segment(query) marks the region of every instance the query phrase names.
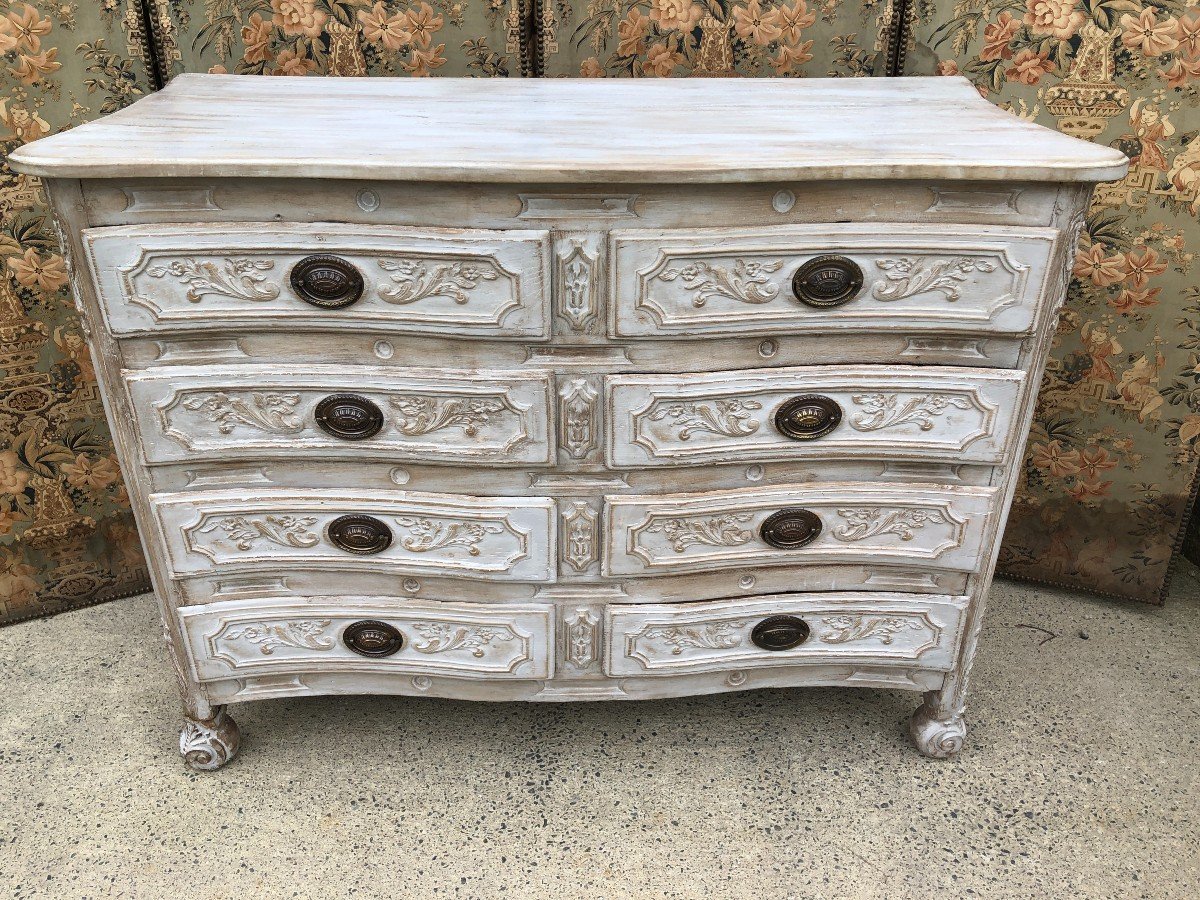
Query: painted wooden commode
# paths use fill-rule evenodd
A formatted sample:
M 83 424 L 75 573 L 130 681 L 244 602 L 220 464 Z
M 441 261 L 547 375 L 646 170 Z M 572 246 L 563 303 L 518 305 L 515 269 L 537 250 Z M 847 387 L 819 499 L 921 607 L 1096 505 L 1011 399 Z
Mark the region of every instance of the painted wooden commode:
M 186 712 L 180 750 L 195 769 L 217 769 L 238 751 L 229 702 L 326 693 L 393 693 L 489 700 L 631 699 L 798 685 L 878 686 L 925 693 L 910 730 L 922 753 L 945 757 L 962 747 L 964 697 L 987 592 L 1046 353 L 1093 183 L 1122 176 L 1125 156 L 1027 123 L 987 104 L 964 79 L 709 81 L 323 80 L 187 75 L 124 111 L 15 151 L 12 167 L 44 178 L 61 225 L 75 289 L 146 549 Z

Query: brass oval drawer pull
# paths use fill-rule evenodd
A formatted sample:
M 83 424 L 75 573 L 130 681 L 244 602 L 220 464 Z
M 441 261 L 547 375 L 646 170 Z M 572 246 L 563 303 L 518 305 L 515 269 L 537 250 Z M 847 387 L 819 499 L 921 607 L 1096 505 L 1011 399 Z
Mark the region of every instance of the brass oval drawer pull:
M 818 537 L 822 528 L 821 520 L 814 512 L 800 508 L 787 508 L 774 513 L 762 522 L 759 529 L 761 539 L 768 544 L 779 549 L 797 549 L 810 543 Z
M 792 280 L 792 291 L 797 300 L 807 305 L 820 308 L 836 307 L 848 302 L 856 296 L 863 286 L 863 274 L 861 268 L 849 258 L 837 255 L 827 255 L 808 260 L 795 273 Z
M 332 436 L 344 440 L 362 440 L 375 436 L 381 429 L 384 421 L 382 411 L 373 401 L 359 395 L 346 393 L 330 395 L 319 402 L 315 411 L 315 420 L 321 429 Z
M 774 423 L 777 430 L 786 437 L 796 440 L 809 440 L 821 437 L 831 432 L 841 423 L 842 411 L 838 403 L 831 398 L 819 395 L 806 395 L 790 399 L 781 405 L 775 412 Z
M 338 309 L 349 306 L 360 299 L 364 290 L 363 276 L 352 263 L 340 257 L 332 255 L 311 255 L 299 261 L 292 267 L 289 278 L 291 286 L 298 296 L 307 303 L 326 309 Z
M 402 633 L 394 627 L 384 622 L 373 620 L 361 620 L 350 625 L 343 631 L 342 638 L 345 645 L 354 652 L 367 657 L 378 658 L 389 656 L 397 652 L 403 647 L 404 641 Z
M 344 515 L 330 522 L 327 530 L 330 541 L 339 548 L 351 553 L 366 555 L 379 553 L 388 548 L 392 541 L 392 533 L 383 521 L 368 515 Z
M 792 616 L 778 615 L 765 618 L 752 629 L 751 641 L 761 649 L 774 652 L 792 649 L 800 645 L 809 637 L 810 628 L 802 619 Z

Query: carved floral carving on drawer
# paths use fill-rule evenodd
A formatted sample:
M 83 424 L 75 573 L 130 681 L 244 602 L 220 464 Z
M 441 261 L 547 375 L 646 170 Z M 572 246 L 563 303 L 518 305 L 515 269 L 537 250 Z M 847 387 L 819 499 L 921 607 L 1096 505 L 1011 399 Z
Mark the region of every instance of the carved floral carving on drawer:
M 768 230 L 694 229 L 689 231 L 613 230 L 609 240 L 613 265 L 616 332 L 631 337 L 766 333 L 779 329 L 827 332 L 844 328 L 908 327 L 926 330 L 1023 333 L 1030 329 L 1036 297 L 1047 269 L 1055 235 L 1049 229 L 1013 228 L 970 229 L 878 223 L 866 228 L 860 225 L 777 226 Z M 832 254 L 847 259 L 863 273 L 865 284 L 848 302 L 829 308 L 815 308 L 797 300 L 791 280 L 804 262 Z
M 222 602 L 183 608 L 181 616 L 194 663 L 202 679 L 223 678 L 260 671 L 265 673 L 394 670 L 465 676 L 547 677 L 552 669 L 553 624 L 551 607 L 519 605 L 495 606 L 407 599 L 400 601 L 360 598 L 333 605 L 315 598 L 288 598 Z M 365 619 L 383 620 L 402 635 L 399 651 L 384 657 L 368 658 L 349 650 L 341 636 L 348 626 Z
M 552 458 L 550 379 L 543 374 L 495 372 L 484 376 L 448 370 L 405 370 L 402 382 L 392 370 L 365 367 L 216 365 L 190 371 L 187 384 L 180 384 L 175 367 L 156 367 L 130 376 L 129 387 L 150 462 L 167 462 L 205 458 L 240 459 L 250 456 L 287 456 L 406 459 L 467 463 L 485 461 L 503 465 L 547 463 Z M 373 405 L 379 412 L 381 428 L 366 439 L 346 440 L 320 428 L 316 412 L 324 399 L 343 394 L 349 386 L 355 399 Z
M 932 374 L 928 368 L 829 366 L 683 375 L 620 375 L 608 377 L 609 456 L 617 466 L 675 465 L 736 460 L 790 460 L 809 457 L 899 457 L 988 462 L 999 461 L 1015 436 L 1013 414 L 1024 378 L 1020 372 L 942 367 Z M 788 401 L 797 396 L 816 396 L 841 411 L 840 421 L 812 440 L 796 440 L 780 429 L 774 416 Z
M 553 579 L 554 501 L 542 498 L 456 498 L 452 495 L 416 495 L 397 491 L 393 498 L 361 491 L 310 490 L 299 496 L 278 488 L 259 492 L 254 500 L 244 500 L 226 493 L 156 496 L 151 505 L 167 531 L 172 569 L 181 576 L 209 571 L 283 567 L 339 568 L 473 576 L 509 580 L 547 581 Z M 382 549 L 353 553 L 342 549 L 327 532 L 331 522 L 348 514 L 370 516 L 392 535 Z
M 730 567 L 859 562 L 969 570 L 977 560 L 981 537 L 996 500 L 994 489 L 929 486 L 821 484 L 781 489 L 714 493 L 709 495 L 608 496 L 606 574 L 673 574 Z M 767 543 L 758 533 L 761 526 L 775 511 L 800 508 L 816 515 L 822 524 L 818 534 L 809 542 L 793 549 L 780 549 Z
M 962 614 L 961 599 L 933 596 L 919 600 L 907 598 L 897 605 L 894 595 L 880 594 L 865 596 L 851 592 L 841 596 L 837 604 L 815 595 L 796 595 L 710 602 L 685 606 L 631 605 L 609 607 L 605 624 L 612 639 L 607 649 L 607 671 L 613 675 L 664 674 L 822 662 L 829 664 L 866 655 L 882 665 L 920 660 L 923 668 L 948 667 L 958 636 Z M 750 639 L 756 624 L 773 615 L 795 616 L 810 626 L 809 638 L 787 651 L 765 651 Z
M 356 327 L 464 335 L 541 337 L 547 332 L 551 257 L 549 235 L 543 231 L 516 230 L 428 229 L 380 226 L 280 224 L 270 226 L 227 224 L 100 227 L 85 230 L 88 260 L 114 334 L 140 334 L 160 330 L 270 327 Z M 288 278 L 296 263 L 312 255 L 332 256 L 363 280 L 362 296 L 341 307 L 316 312 Z

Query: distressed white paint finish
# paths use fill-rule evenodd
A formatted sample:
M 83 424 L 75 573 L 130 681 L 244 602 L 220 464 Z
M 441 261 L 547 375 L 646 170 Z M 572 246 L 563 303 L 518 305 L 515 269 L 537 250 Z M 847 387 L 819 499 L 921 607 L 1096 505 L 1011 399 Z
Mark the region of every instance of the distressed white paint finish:
M 443 675 L 466 678 L 549 678 L 554 668 L 554 607 L 548 605 L 433 602 L 411 597 L 284 597 L 211 603 L 182 609 L 180 615 L 194 667 L 193 674 L 199 680 L 266 675 L 374 672 Z M 381 621 L 397 629 L 404 639 L 400 650 L 389 657 L 368 658 L 349 649 L 342 638 L 346 627 L 363 620 Z
M 547 373 L 500 371 L 486 373 L 450 370 L 406 369 L 400 379 L 393 370 L 367 366 L 349 367 L 215 364 L 201 367 L 161 366 L 129 374 L 127 381 L 145 454 L 150 463 L 268 458 L 317 461 L 335 459 L 354 461 L 366 459 L 508 466 L 552 463 L 553 457 L 551 382 Z M 383 428 L 372 438 L 356 440 L 339 439 L 318 427 L 315 412 L 322 399 L 350 392 L 375 404 L 383 415 Z
M 978 227 L 876 223 L 804 225 L 751 228 L 670 230 L 622 229 L 611 232 L 612 290 L 617 300 L 611 306 L 616 334 L 632 337 L 695 337 L 701 335 L 839 332 L 885 329 L 982 333 L 1027 333 L 1032 324 L 1057 233 L 1046 228 Z M 798 301 L 792 289 L 793 274 L 807 261 L 834 253 L 853 261 L 863 273 L 863 287 L 851 300 L 834 308 L 817 308 Z
M 237 730 L 221 704 L 263 698 L 352 692 L 545 701 L 645 698 L 796 685 L 858 685 L 926 692 L 912 731 L 921 751 L 941 757 L 962 747 L 967 682 L 1021 450 L 1092 181 L 1121 177 L 1127 164 L 1119 152 L 1065 138 L 993 108 L 962 79 L 551 82 L 272 79 L 188 76 L 111 118 L 17 149 L 9 163 L 47 181 L 156 592 L 187 719 L 180 746 L 192 767 L 217 768 L 237 751 Z M 340 254 L 363 272 L 365 296 L 343 310 L 318 310 L 292 293 L 287 272 L 300 257 Z M 791 275 L 808 257 L 847 254 L 864 272 L 863 292 L 844 306 L 816 311 L 789 298 Z M 313 430 L 311 409 L 324 390 L 369 394 L 388 416 L 380 436 L 350 448 Z M 404 430 L 390 394 L 473 393 L 500 393 L 513 408 L 470 433 L 439 404 Z M 777 442 L 769 417 L 797 392 L 834 394 L 845 414 L 839 429 L 813 443 Z M 330 545 L 324 527 L 341 514 L 378 516 L 393 529 L 393 545 L 377 555 L 353 556 Z M 409 642 L 396 658 L 349 658 L 339 629 L 363 616 L 396 623 Z M 769 513 L 799 505 L 821 517 L 822 535 L 805 548 L 780 552 L 756 536 Z M 745 627 L 781 612 L 803 616 L 814 636 L 794 653 L 750 652 Z M 713 409 L 640 416 L 658 400 Z M 670 431 L 690 414 L 718 430 Z
M 541 338 L 548 334 L 551 254 L 548 232 L 527 230 L 429 229 L 359 226 L 325 223 L 153 226 L 88 229 L 84 234 L 88 263 L 106 311 L 107 326 L 119 336 L 185 330 L 246 329 L 333 330 L 358 329 L 461 336 Z M 334 255 L 355 267 L 365 283 L 361 300 L 340 309 L 323 309 L 304 301 L 292 288 L 288 276 L 294 265 L 309 255 Z
M 610 605 L 605 614 L 606 651 L 605 671 L 613 676 L 666 675 L 809 664 L 869 664 L 875 666 L 919 666 L 924 669 L 949 670 L 968 598 L 932 595 L 918 600 L 902 594 L 848 592 L 844 594 L 783 594 L 750 599 L 676 605 Z M 758 623 L 776 614 L 800 618 L 810 629 L 809 637 L 797 647 L 782 651 L 766 651 L 753 644 L 750 634 Z
M 875 563 L 970 571 L 978 566 L 989 518 L 997 513 L 998 498 L 996 489 L 926 485 L 856 484 L 831 482 L 762 489 L 655 496 L 651 495 L 610 496 L 606 498 L 606 554 L 603 571 L 610 575 L 641 575 L 828 563 Z M 768 516 L 785 509 L 806 509 L 822 520 L 820 533 L 812 542 L 795 549 L 779 549 L 762 540 L 759 529 Z
M 367 178 L 413 181 L 601 182 L 614 181 L 682 183 L 916 178 L 1093 181 L 1121 178 L 1128 159 L 1114 149 L 1078 141 L 1011 115 L 985 101 L 965 78 L 717 80 L 689 81 L 558 79 L 542 83 L 511 79 L 273 79 L 189 74 L 173 78 L 166 88 L 113 115 L 18 149 L 10 158 L 23 172 L 62 177 L 216 176 L 220 177 Z
M 841 458 L 931 459 L 960 463 L 999 463 L 1018 438 L 1013 428 L 1019 394 L 1024 378 L 1023 373 L 981 369 L 884 366 L 816 366 L 674 375 L 616 375 L 607 377 L 608 460 L 619 467 Z M 775 426 L 775 413 L 790 399 L 815 395 L 835 401 L 842 412 L 840 424 L 827 434 L 807 441 L 790 438 Z
M 552 580 L 555 567 L 555 503 L 547 498 L 487 498 L 399 491 L 317 490 L 298 491 L 257 487 L 249 496 L 247 491 L 202 491 L 152 495 L 149 502 L 163 534 L 172 571 L 179 575 L 226 571 L 287 570 L 306 567 L 344 570 L 349 573 L 373 570 L 409 574 L 435 574 L 539 582 Z M 328 525 L 343 515 L 369 515 L 384 523 L 392 533 L 392 544 L 383 551 L 365 556 L 340 549 L 327 536 Z

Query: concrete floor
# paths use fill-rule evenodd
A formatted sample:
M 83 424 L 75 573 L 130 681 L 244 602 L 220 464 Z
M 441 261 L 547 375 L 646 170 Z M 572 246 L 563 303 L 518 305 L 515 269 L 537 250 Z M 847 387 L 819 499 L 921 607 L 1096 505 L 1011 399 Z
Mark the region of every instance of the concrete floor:
M 808 690 L 761 692 L 635 704 L 479 705 L 430 699 L 362 698 L 263 702 L 235 708 L 244 739 L 240 758 L 218 774 L 191 775 L 176 754 L 177 707 L 150 597 L 136 598 L 0 630 L 0 898 L 254 898 L 703 898 L 1173 898 L 1200 897 L 1200 703 L 1200 572 L 1185 564 L 1164 610 L 1000 582 L 996 587 L 975 675 L 967 750 L 954 762 L 917 757 L 903 731 L 917 697 L 899 692 Z

